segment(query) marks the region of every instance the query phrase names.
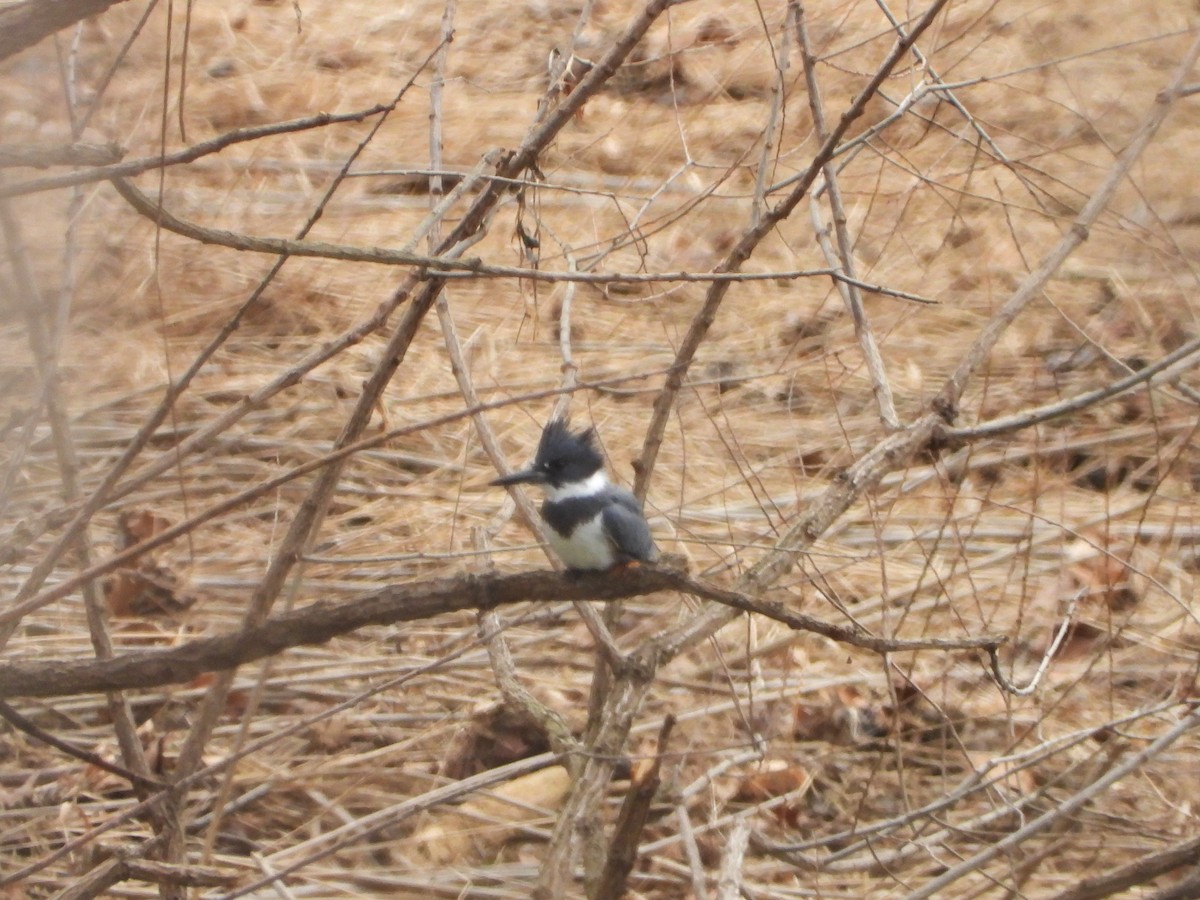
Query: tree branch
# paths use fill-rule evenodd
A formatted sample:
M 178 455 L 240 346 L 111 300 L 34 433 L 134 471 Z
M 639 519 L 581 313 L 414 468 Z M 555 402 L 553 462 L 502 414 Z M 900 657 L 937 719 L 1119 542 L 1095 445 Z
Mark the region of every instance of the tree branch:
M 0 698 L 61 696 L 100 691 L 155 687 L 186 682 L 206 672 L 228 670 L 296 646 L 318 644 L 366 626 L 427 619 L 445 613 L 467 610 L 486 610 L 523 601 L 611 601 L 668 590 L 682 591 L 744 611 L 765 615 L 794 629 L 816 633 L 834 640 L 877 652 L 924 650 L 984 650 L 994 655 L 1005 639 L 993 636 L 953 639 L 892 640 L 876 636 L 859 629 L 836 625 L 694 579 L 681 569 L 666 565 L 658 567 L 641 566 L 624 571 L 565 576 L 547 570 L 494 576 L 461 575 L 457 577 L 390 586 L 345 602 L 322 601 L 266 619 L 261 625 L 236 632 L 194 640 L 169 649 L 130 653 L 103 660 L 63 659 L 0 663 Z
M 114 176 L 113 185 L 134 210 L 166 230 L 205 244 L 227 247 L 236 250 L 274 255 L 319 258 L 393 266 L 425 266 L 449 277 L 520 279 L 544 282 L 585 283 L 603 285 L 616 283 L 651 284 L 679 282 L 712 283 L 788 280 L 810 277 L 827 277 L 871 292 L 928 305 L 938 305 L 935 300 L 878 283 L 869 283 L 832 268 L 742 273 L 735 271 L 696 272 L 681 271 L 657 273 L 645 272 L 579 271 L 574 269 L 559 271 L 484 263 L 478 256 L 462 259 L 444 256 L 418 254 L 406 249 L 392 249 L 273 237 L 261 237 L 201 225 L 175 216 L 126 180 Z M 512 180 L 479 175 L 491 185 Z M 9 194 L 0 185 L 0 200 Z
M 101 13 L 122 0 L 26 0 L 0 8 L 0 61 L 36 44 L 46 37 L 81 20 Z
M 18 167 L 45 168 L 52 166 L 98 166 L 118 162 L 125 151 L 115 143 L 99 144 L 79 142 L 64 144 L 50 144 L 38 142 L 29 144 L 0 144 L 0 168 Z M 0 196 L 12 196 L 12 186 L 2 186 L 0 190 Z
M 118 192 L 136 211 L 164 229 L 205 244 L 229 247 L 236 250 L 297 257 L 316 257 L 346 261 L 371 262 L 437 269 L 454 269 L 471 272 L 481 264 L 478 259 L 462 260 L 437 256 L 423 255 L 401 250 L 387 250 L 380 248 L 359 248 L 314 241 L 283 238 L 261 237 L 202 226 L 177 218 L 123 178 L 115 177 L 110 180 Z
M 48 161 L 18 164 L 28 165 L 73 164 L 92 165 L 92 168 L 0 186 L 0 197 L 9 197 L 98 182 L 118 177 L 126 177 L 161 168 L 189 163 L 237 144 L 255 141 L 272 136 L 294 133 L 340 123 L 361 122 L 368 118 L 386 113 L 395 108 L 396 103 L 375 105 L 368 108 L 341 114 L 319 113 L 312 116 L 261 125 L 235 129 L 206 141 L 168 153 L 122 161 L 100 158 L 101 153 L 115 154 L 118 160 L 122 151 L 114 145 L 105 147 L 77 144 L 63 148 Z M 77 161 L 84 148 L 90 148 L 91 162 Z M 67 152 L 71 154 L 60 162 L 56 158 Z M 16 153 L 16 149 L 8 148 L 7 153 Z

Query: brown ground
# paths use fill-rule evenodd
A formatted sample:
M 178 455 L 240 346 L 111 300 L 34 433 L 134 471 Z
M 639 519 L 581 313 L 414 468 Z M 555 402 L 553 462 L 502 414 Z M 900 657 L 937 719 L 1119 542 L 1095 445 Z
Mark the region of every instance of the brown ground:
M 1142 392 L 1003 438 L 917 460 L 844 515 L 772 597 L 826 619 L 903 637 L 1008 634 L 1008 675 L 1028 683 L 1076 594 L 1076 624 L 1031 697 L 1003 694 L 975 653 L 875 655 L 744 618 L 661 671 L 633 730 L 629 754 L 650 752 L 664 713 L 679 717 L 630 896 L 691 897 L 698 879 L 712 896 L 734 813 L 756 807 L 749 824 L 769 843 L 814 842 L 812 871 L 750 848 L 742 868 L 746 897 L 902 897 L 1082 790 L 1177 722 L 1195 693 L 1199 457 L 1194 446 L 1195 405 L 1175 388 Z M 1061 236 L 1142 122 L 1193 38 L 1195 2 L 964 1 L 920 42 L 934 67 L 1012 166 L 1001 164 L 952 105 L 928 98 L 846 162 L 840 181 L 860 279 L 937 301 L 931 306 L 871 293 L 865 302 L 903 421 L 923 411 L 990 316 Z M 320 837 L 458 778 L 542 749 L 529 729 L 501 722 L 498 689 L 471 615 L 369 630 L 243 669 L 205 761 L 309 719 L 398 674 L 413 677 L 277 740 L 192 792 L 189 817 L 234 804 L 194 834 L 189 858 L 249 882 L 322 849 Z M 529 195 L 523 226 L 539 228 L 542 270 L 705 271 L 717 264 L 748 222 L 776 74 L 756 5 L 694 2 L 676 9 L 540 160 L 547 187 Z M 720 584 L 749 567 L 883 431 L 851 320 L 827 277 L 782 277 L 732 287 L 669 422 L 647 504 L 660 546 Z M 104 183 L 14 200 L 45 310 L 71 286 L 59 360 L 84 492 L 95 486 L 175 377 L 242 304 L 274 260 L 156 232 Z M 1088 240 L 1002 340 L 963 403 L 962 425 L 1052 402 L 1105 384 L 1196 337 L 1200 104 L 1182 99 Z M 439 4 L 305 1 L 289 3 L 196 4 L 188 38 L 186 94 L 179 93 L 183 30 L 172 32 L 167 145 L 182 148 L 241 126 L 388 103 L 439 41 Z M 500 529 L 504 497 L 470 420 L 424 428 L 352 459 L 291 603 L 346 598 L 383 584 L 482 569 L 476 535 Z M 487 800 L 403 818 L 304 866 L 286 882 L 299 898 L 434 890 L 437 896 L 527 897 L 564 787 L 554 768 L 501 788 L 527 807 Z M 204 449 L 96 515 L 91 554 L 101 560 L 118 544 L 117 515 L 139 509 L 176 522 L 327 451 L 378 359 L 384 334 L 372 334 L 257 408 Z M 1046 897 L 1197 833 L 1199 739 L 1190 733 L 1068 817 L 938 895 Z M 294 365 L 307 351 L 369 316 L 404 277 L 398 268 L 294 258 L 200 375 L 142 457 L 147 463 Z M 573 395 L 573 419 L 596 424 L 615 475 L 629 483 L 656 394 L 706 289 L 693 284 L 580 286 L 571 299 L 571 347 L 581 380 L 608 385 Z M 570 44 L 577 8 L 536 1 L 458 4 L 443 107 L 445 168 L 468 171 L 485 151 L 521 142 L 544 87 L 547 49 Z M 119 648 L 146 648 L 233 629 L 308 485 L 304 478 L 213 521 L 158 555 L 158 565 L 185 584 L 152 608 L 123 609 L 112 625 Z M 367 126 L 345 124 L 240 145 L 167 173 L 163 202 L 180 218 L 254 235 L 293 236 Z M 14 593 L 56 534 L 63 482 L 48 427 L 30 418 L 38 383 L 10 262 L 0 267 L 3 596 Z M 476 387 L 487 402 L 555 387 L 562 379 L 558 333 L 565 285 L 479 278 L 452 283 L 447 296 Z M 133 803 L 125 785 L 11 731 L 0 735 L 0 874 L 28 865 Z M 429 167 L 430 74 L 425 71 L 369 146 L 309 237 L 336 243 L 400 248 L 429 209 L 429 193 L 408 174 Z M 505 610 L 518 675 L 536 696 L 581 728 L 592 674 L 592 638 L 566 607 Z M 829 120 L 834 122 L 893 43 L 875 2 L 826 0 L 805 5 Z M 158 151 L 167 29 L 159 9 L 115 75 L 84 139 L 120 142 L 131 158 Z M 0 69 L 2 142 L 63 141 L 68 133 L 55 46 L 49 41 Z M 463 409 L 435 315 L 428 317 L 368 434 Z M 7 659 L 90 656 L 83 608 L 75 594 L 26 617 L 7 647 Z M 16 704 L 55 735 L 116 758 L 104 703 L 93 696 Z M 170 763 L 204 684 L 134 695 L 144 745 Z M 818 144 L 794 46 L 772 181 L 803 172 Z M 823 269 L 806 200 L 744 266 L 749 273 Z M 81 30 L 77 88 L 92 91 L 141 13 L 124 3 Z M 554 401 L 539 398 L 486 413 L 512 465 L 522 463 Z M 629 647 L 692 616 L 692 600 L 659 595 L 628 604 L 616 634 Z M 511 198 L 469 255 L 524 266 Z M 598 2 L 580 52 L 597 59 L 640 5 L 630 0 Z M 977 771 L 993 782 L 860 848 L 852 834 L 942 800 Z M 89 851 L 67 856 L 9 889 L 43 897 L 96 865 Z M 547 565 L 515 519 L 492 541 L 501 570 Z M 882 91 L 898 103 L 922 75 L 904 67 Z M 134 821 L 98 839 L 109 850 L 147 833 Z M 879 123 L 893 108 L 876 97 L 850 134 Z M 779 47 L 782 4 L 760 6 Z M 45 174 L 17 169 L 5 184 Z

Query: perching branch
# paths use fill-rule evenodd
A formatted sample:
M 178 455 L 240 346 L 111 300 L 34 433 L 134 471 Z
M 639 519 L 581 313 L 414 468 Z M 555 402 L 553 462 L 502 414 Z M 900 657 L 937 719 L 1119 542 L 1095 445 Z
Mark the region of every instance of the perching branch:
M 223 671 L 302 645 L 320 644 L 363 627 L 427 619 L 438 615 L 465 610 L 486 610 L 523 601 L 612 601 L 668 590 L 681 591 L 743 611 L 765 615 L 795 630 L 807 631 L 880 653 L 919 650 L 983 650 L 994 653 L 1005 641 L 993 636 L 952 639 L 891 640 L 787 610 L 780 605 L 708 585 L 675 568 L 643 566 L 620 572 L 567 576 L 545 571 L 490 576 L 463 575 L 453 578 L 391 586 L 344 602 L 322 602 L 270 617 L 260 625 L 237 632 L 190 641 L 170 649 L 127 653 L 108 660 L 63 659 L 0 663 L 0 698 L 60 696 L 117 689 L 148 688 L 184 683 L 206 672 Z

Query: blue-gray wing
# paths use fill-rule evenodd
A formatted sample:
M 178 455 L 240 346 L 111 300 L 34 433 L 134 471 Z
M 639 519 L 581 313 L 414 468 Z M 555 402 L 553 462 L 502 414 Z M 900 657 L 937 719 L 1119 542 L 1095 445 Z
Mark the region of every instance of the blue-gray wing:
M 612 503 L 605 507 L 603 514 L 603 528 L 624 561 L 634 560 L 652 562 L 657 558 L 658 552 L 651 535 L 649 527 L 641 512 L 635 497 L 627 491 L 620 490 L 614 498 L 616 502 Z

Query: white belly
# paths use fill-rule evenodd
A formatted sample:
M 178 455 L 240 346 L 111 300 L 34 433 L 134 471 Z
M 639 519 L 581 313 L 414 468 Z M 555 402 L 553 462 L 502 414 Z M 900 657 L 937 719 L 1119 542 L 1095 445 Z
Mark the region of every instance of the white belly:
M 603 533 L 600 518 L 598 517 L 593 520 L 576 528 L 569 538 L 564 538 L 552 528 L 546 529 L 551 546 L 559 558 L 571 569 L 608 569 L 615 564 L 616 558 L 611 545 Z

